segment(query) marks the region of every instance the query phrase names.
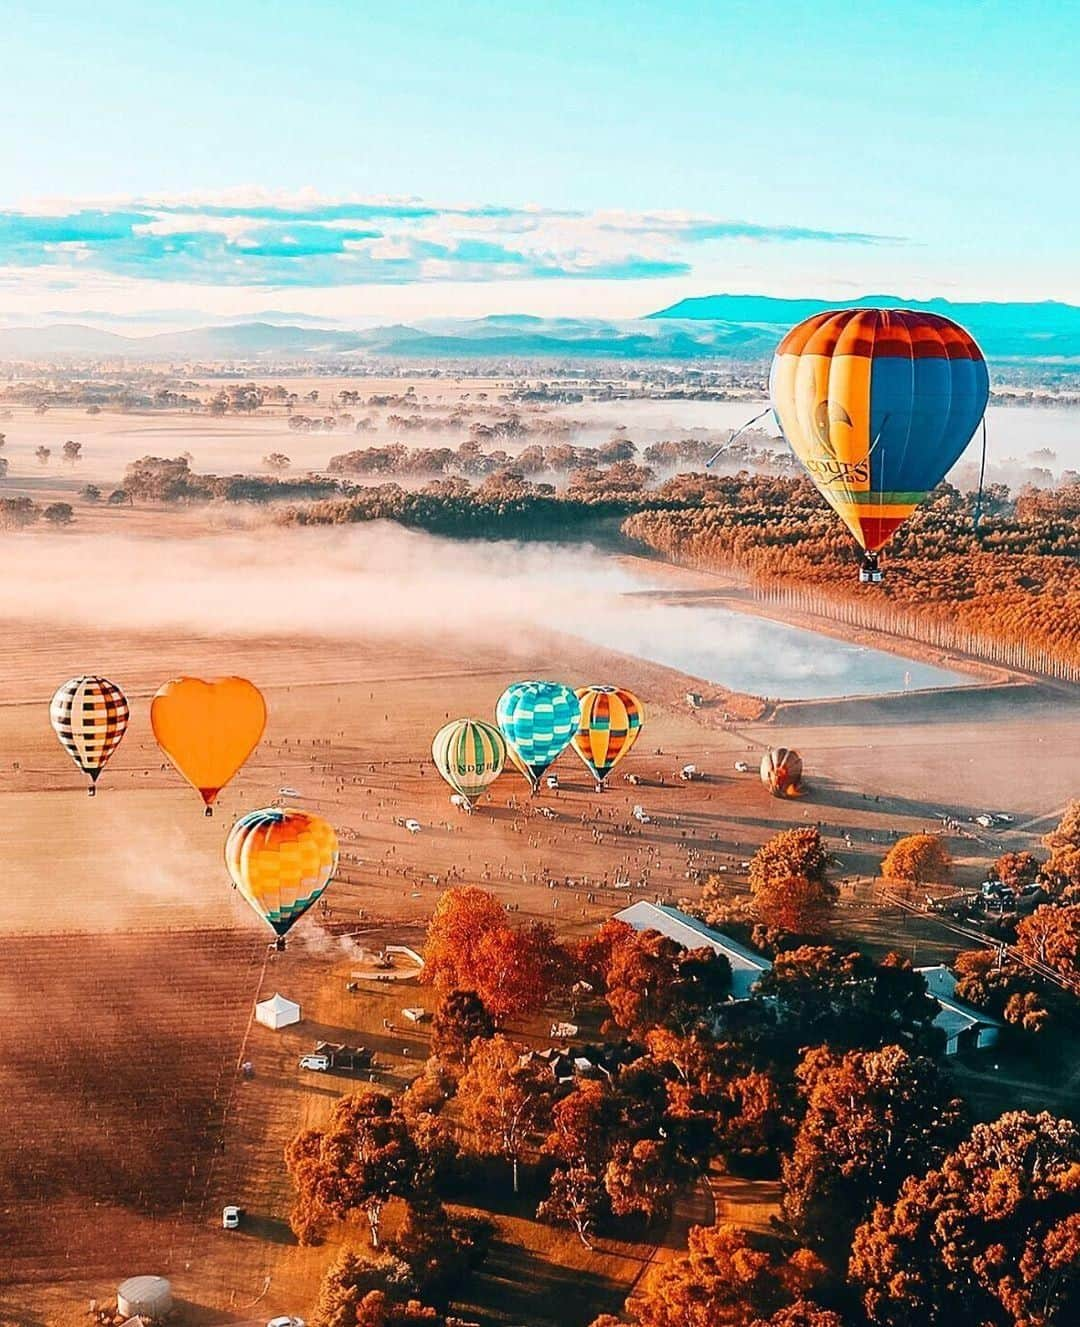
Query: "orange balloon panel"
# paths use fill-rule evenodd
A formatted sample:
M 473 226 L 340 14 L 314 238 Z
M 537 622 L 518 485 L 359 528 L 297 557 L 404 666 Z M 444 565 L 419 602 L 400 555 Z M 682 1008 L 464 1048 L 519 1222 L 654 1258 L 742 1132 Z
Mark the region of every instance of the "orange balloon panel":
M 227 677 L 209 681 L 187 676 L 164 683 L 151 703 L 151 724 L 156 741 L 183 777 L 198 791 L 209 808 L 221 789 L 233 778 L 257 746 L 265 728 L 267 709 L 262 694 L 251 682 L 239 677 Z
M 232 881 L 252 908 L 278 935 L 283 937 L 324 892 L 338 868 L 338 840 L 332 827 L 318 816 L 296 809 L 267 808 L 246 813 L 232 827 L 225 843 L 225 859 Z

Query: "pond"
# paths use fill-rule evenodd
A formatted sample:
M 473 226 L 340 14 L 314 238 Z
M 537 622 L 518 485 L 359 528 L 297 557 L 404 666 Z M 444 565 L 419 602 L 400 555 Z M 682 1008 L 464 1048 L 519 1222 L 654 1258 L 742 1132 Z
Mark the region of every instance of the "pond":
M 677 604 L 651 598 L 626 596 L 620 618 L 618 649 L 624 652 L 726 688 L 771 699 L 812 699 L 867 695 L 977 684 L 976 677 L 853 644 L 825 635 L 718 606 Z M 605 644 L 599 633 L 594 637 L 586 624 L 575 623 L 575 633 Z

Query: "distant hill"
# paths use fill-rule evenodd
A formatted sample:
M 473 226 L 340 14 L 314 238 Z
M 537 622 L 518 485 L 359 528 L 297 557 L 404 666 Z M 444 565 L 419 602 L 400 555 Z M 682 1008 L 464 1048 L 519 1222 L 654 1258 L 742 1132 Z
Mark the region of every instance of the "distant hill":
M 475 319 L 435 319 L 358 329 L 259 320 L 134 336 L 80 324 L 0 328 L 0 360 L 67 360 L 120 359 L 179 363 L 328 360 L 370 356 L 402 359 L 604 361 L 631 360 L 676 361 L 731 359 L 747 362 L 768 360 L 785 330 L 802 318 L 834 306 L 819 300 L 786 300 L 760 296 L 717 295 L 685 301 L 642 319 L 614 321 L 507 314 Z M 1080 360 L 1080 308 L 1062 304 L 954 304 L 944 300 L 913 302 L 886 296 L 867 296 L 852 303 L 923 308 L 955 318 L 973 332 L 990 359 L 1027 361 Z
M 1036 303 L 954 302 L 945 299 L 907 300 L 892 295 L 869 295 L 846 301 L 829 301 L 809 299 L 781 299 L 765 296 L 721 294 L 687 299 L 647 316 L 647 320 L 674 320 L 679 322 L 737 324 L 779 337 L 790 326 L 814 314 L 838 307 L 895 307 L 927 311 L 954 319 L 970 331 L 990 358 L 1080 358 L 1080 307 L 1052 301 Z

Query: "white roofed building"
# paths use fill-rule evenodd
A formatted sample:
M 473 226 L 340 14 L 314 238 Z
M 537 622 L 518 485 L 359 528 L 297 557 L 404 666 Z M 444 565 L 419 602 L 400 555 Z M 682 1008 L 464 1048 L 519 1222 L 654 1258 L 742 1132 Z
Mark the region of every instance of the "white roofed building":
M 772 967 L 769 960 L 679 909 L 642 900 L 633 904 L 615 914 L 615 919 L 627 923 L 638 931 L 656 931 L 689 950 L 708 948 L 728 958 L 732 973 L 732 999 L 747 999 L 763 973 Z

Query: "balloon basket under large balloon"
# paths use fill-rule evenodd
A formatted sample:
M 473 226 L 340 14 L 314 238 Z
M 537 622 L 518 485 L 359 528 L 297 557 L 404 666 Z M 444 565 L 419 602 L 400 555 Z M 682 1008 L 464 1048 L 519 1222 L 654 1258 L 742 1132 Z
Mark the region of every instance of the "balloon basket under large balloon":
M 87 795 L 92 798 L 96 796 L 96 784 L 92 783 L 87 787 Z
M 285 936 L 278 936 L 273 943 L 273 948 L 275 952 L 284 952 L 286 948 L 286 940 Z
M 879 566 L 877 554 L 872 552 L 865 552 L 860 565 L 859 576 L 860 583 L 867 584 L 880 584 L 883 580 L 883 573 Z
M 213 807 L 210 805 L 206 805 L 204 812 L 204 817 L 209 818 L 213 816 Z

